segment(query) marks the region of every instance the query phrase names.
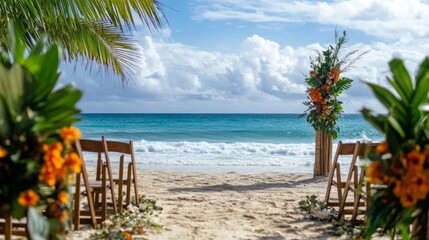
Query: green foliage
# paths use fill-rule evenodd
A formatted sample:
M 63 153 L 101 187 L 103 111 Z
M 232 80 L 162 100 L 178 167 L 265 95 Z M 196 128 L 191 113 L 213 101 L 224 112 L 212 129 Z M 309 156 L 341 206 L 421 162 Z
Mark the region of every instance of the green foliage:
M 126 210 L 118 214 L 110 216 L 109 219 L 102 223 L 102 227 L 99 231 L 92 235 L 91 234 L 91 239 L 130 239 L 134 235 L 141 235 L 149 230 L 153 230 L 157 231 L 161 230 L 162 226 L 154 222 L 151 218 L 152 215 L 162 212 L 162 207 L 158 207 L 156 200 L 148 199 L 142 194 L 139 198 L 139 205 L 137 205 L 133 202 L 128 206 Z
M 394 59 L 388 63 L 393 76 L 387 78 L 392 88 L 383 87 L 372 83 L 367 83 L 374 95 L 387 110 L 387 114 L 377 113 L 365 107 L 362 111 L 364 118 L 385 135 L 388 148 L 386 152 L 373 153 L 369 157 L 373 162 L 366 171 L 375 172 L 369 176 L 371 182 L 377 180 L 385 186 L 377 188 L 371 199 L 368 215 L 368 222 L 365 234 L 369 239 L 377 228 L 382 228 L 384 232 L 390 232 L 392 236 L 400 232 L 404 239 L 409 239 L 409 226 L 414 220 L 419 219 L 423 216 L 422 212 L 427 212 L 429 200 L 427 196 L 427 189 L 422 188 L 418 191 L 426 191 L 425 199 L 415 197 L 413 193 L 408 193 L 408 189 L 414 189 L 414 181 L 409 180 L 423 175 L 423 187 L 429 182 L 426 173 L 429 168 L 428 157 L 425 152 L 429 143 L 428 138 L 429 123 L 427 119 L 429 115 L 428 107 L 429 81 L 429 59 L 425 58 L 421 65 L 413 82 L 401 59 Z M 426 162 L 412 166 L 407 162 L 411 152 L 416 156 L 426 158 Z M 381 171 L 375 170 L 375 166 L 380 166 Z M 408 194 L 406 199 L 403 194 Z M 404 183 L 407 186 L 401 187 Z
M 351 87 L 352 80 L 345 77 L 340 77 L 340 74 L 346 71 L 358 59 L 367 52 L 361 53 L 357 50 L 349 52 L 341 58 L 343 48 L 347 41 L 346 32 L 343 32 L 343 36 L 339 37 L 335 32 L 335 40 L 336 44 L 334 46 L 330 45 L 325 51 L 319 52 L 317 57 L 310 59 L 311 68 L 310 75 L 305 80 L 309 87 L 307 88 L 308 100 L 303 103 L 307 108 L 304 113 L 299 116 L 302 117 L 307 116 L 307 121 L 312 125 L 315 130 L 324 132 L 336 138 L 340 130 L 337 125 L 339 114 L 343 113 L 342 102 L 336 98 L 344 91 Z
M 134 43 L 130 34 L 136 24 L 136 20 L 141 20 L 149 29 L 161 27 L 164 16 L 161 3 L 156 0 L 90 0 L 80 1 L 58 0 L 54 1 L 38 0 L 2 0 L 0 4 L 0 47 L 4 50 L 10 48 L 10 42 L 6 39 L 8 23 L 15 22 L 20 36 L 25 36 L 25 43 L 26 49 L 35 49 L 36 41 L 43 37 L 43 33 L 47 33 L 49 44 L 55 43 L 61 45 L 64 49 L 63 54 L 68 61 L 84 60 L 88 69 L 93 69 L 93 62 L 99 63 L 104 70 L 118 74 L 122 80 L 130 80 L 135 72 L 139 57 L 138 50 Z
M 44 222 L 40 215 L 35 214 L 33 210 L 41 206 L 42 208 L 56 200 L 59 191 L 68 191 L 66 184 L 58 184 L 52 188 L 42 185 L 39 178 L 44 160 L 43 144 L 61 140 L 59 133 L 60 128 L 71 125 L 80 119 L 74 115 L 81 111 L 75 106 L 83 93 L 70 85 L 54 90 L 59 77 L 58 67 L 60 62 L 59 49 L 55 44 L 47 48 L 47 38 L 43 36 L 27 54 L 19 30 L 11 25 L 8 37 L 9 41 L 10 51 L 2 51 L 0 55 L 0 149 L 8 153 L 0 158 L 0 210 L 9 212 L 14 218 L 23 218 L 29 210 L 29 220 L 33 223 L 32 228 L 35 237 L 41 231 L 45 237 L 45 228 L 36 226 L 42 226 Z M 30 189 L 40 198 L 36 206 L 29 208 L 17 202 L 19 195 Z M 54 236 L 65 230 L 64 225 L 62 231 L 57 231 L 50 227 L 50 236 Z M 67 206 L 63 207 L 54 210 L 67 210 Z M 55 218 L 48 221 L 61 221 Z M 51 214 L 48 209 L 45 214 Z
M 328 208 L 325 202 L 317 200 L 317 195 L 312 195 L 310 196 L 306 196 L 306 199 L 302 200 L 298 203 L 301 210 L 305 212 L 310 219 L 315 220 L 326 221 L 332 223 L 332 233 L 337 236 L 341 236 L 345 234 L 350 237 L 354 239 L 359 236 L 358 229 L 355 228 L 350 222 L 338 217 L 338 212 L 331 208 Z

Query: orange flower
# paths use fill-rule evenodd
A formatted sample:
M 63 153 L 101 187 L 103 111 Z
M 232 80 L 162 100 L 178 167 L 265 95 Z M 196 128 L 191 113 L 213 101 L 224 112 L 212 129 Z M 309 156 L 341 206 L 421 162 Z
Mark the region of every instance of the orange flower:
M 402 162 L 404 167 L 407 168 L 415 170 L 418 170 L 423 168 L 423 165 L 425 161 L 425 157 L 424 155 L 420 153 L 419 149 L 421 148 L 417 147 L 414 150 L 408 153 L 403 155 Z
M 60 169 L 63 165 L 65 161 L 62 155 L 63 146 L 58 142 L 54 142 L 54 143 L 48 145 L 44 145 L 43 148 L 45 152 L 44 159 L 46 164 L 47 164 L 51 165 L 57 169 Z
M 315 71 L 310 71 L 310 76 L 312 77 L 316 77 L 317 76 L 317 72 Z
M 35 206 L 39 200 L 39 196 L 34 190 L 30 189 L 28 190 L 20 193 L 20 194 L 18 198 L 18 202 L 20 205 L 25 207 L 30 206 Z
M 81 133 L 80 133 L 79 129 L 76 128 L 72 126 L 68 127 L 65 127 L 61 128 L 60 135 L 64 142 L 71 142 L 77 140 L 81 137 Z
M 393 191 L 394 195 L 400 198 L 401 204 L 405 207 L 410 207 L 416 204 L 418 200 L 425 200 L 429 190 L 429 175 L 427 171 L 408 171 L 401 180 L 397 180 L 395 183 L 396 185 Z
M 68 197 L 69 197 L 67 192 L 65 191 L 61 191 L 58 195 L 58 199 L 61 203 L 66 204 L 68 204 Z
M 410 193 L 406 192 L 405 194 L 401 195 L 400 200 L 401 203 L 403 207 L 410 207 L 414 206 L 417 202 L 417 199 L 413 197 Z
M 46 164 L 45 163 L 42 167 L 42 168 L 39 175 L 39 179 L 44 180 L 45 183 L 49 186 L 54 186 L 56 182 L 56 178 L 55 173 L 53 170 L 53 168 Z
M 383 142 L 382 142 L 379 144 L 377 146 L 375 150 L 376 153 L 379 154 L 383 154 L 388 152 L 389 151 L 388 147 L 388 143 L 385 141 Z
M 312 101 L 316 103 L 321 101 L 322 100 L 322 96 L 319 89 L 317 88 L 311 88 L 309 92 L 309 95 Z
M 5 158 L 3 157 L 7 156 L 7 151 L 3 148 L 0 146 L 0 158 Z
M 122 232 L 123 236 L 125 236 L 127 240 L 130 240 L 132 237 L 132 233 L 127 231 L 123 231 L 125 232 Z
M 66 162 L 68 165 L 71 171 L 73 171 L 75 173 L 79 173 L 81 170 L 82 161 L 79 156 L 79 155 L 73 152 L 74 153 L 70 153 L 66 160 Z
M 367 181 L 374 184 L 378 184 L 382 182 L 383 177 L 382 166 L 380 162 L 374 162 L 369 166 L 367 167 L 366 172 L 367 177 Z
M 326 84 L 322 86 L 322 90 L 327 91 L 330 89 L 330 85 Z
M 332 80 L 333 84 L 337 83 L 339 79 L 340 70 L 336 68 L 332 69 L 328 72 L 328 78 Z

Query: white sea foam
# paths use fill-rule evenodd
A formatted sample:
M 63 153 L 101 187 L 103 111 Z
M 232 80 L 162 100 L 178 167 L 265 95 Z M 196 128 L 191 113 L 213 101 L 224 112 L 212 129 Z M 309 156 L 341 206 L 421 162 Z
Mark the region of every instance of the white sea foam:
M 269 156 L 273 155 L 290 156 L 303 156 L 314 155 L 314 143 L 283 144 L 248 142 L 222 143 L 211 143 L 203 141 L 201 142 L 189 142 L 185 141 L 181 142 L 160 142 L 142 140 L 134 143 L 135 152 L 161 154 L 174 154 L 172 153 L 181 154 L 208 154 L 231 155 L 243 156 L 248 155 L 262 155 Z
M 293 171 L 306 172 L 311 173 L 313 170 L 315 143 L 281 144 L 269 143 L 247 142 L 224 143 L 196 142 L 168 142 L 140 140 L 134 142 L 134 148 L 137 162 L 139 166 L 155 166 L 156 169 L 174 169 L 174 166 L 181 167 L 213 168 L 220 167 L 228 171 L 228 167 L 235 171 L 241 167 L 246 168 L 250 167 L 264 169 L 283 171 L 282 169 L 293 169 Z M 95 164 L 96 155 L 89 155 L 86 159 L 91 166 Z M 341 166 L 348 166 L 351 160 L 339 158 Z M 110 159 L 115 165 L 118 161 L 119 157 L 113 154 Z M 333 152 L 334 154 L 337 144 L 333 145 Z

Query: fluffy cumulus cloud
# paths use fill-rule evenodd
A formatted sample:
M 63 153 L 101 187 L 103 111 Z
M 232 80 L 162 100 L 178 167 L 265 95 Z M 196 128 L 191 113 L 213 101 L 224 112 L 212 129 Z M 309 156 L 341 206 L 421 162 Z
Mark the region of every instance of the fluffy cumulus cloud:
M 426 21 L 429 17 L 429 2 L 422 0 L 392 0 L 388 1 L 368 0 L 318 1 L 292 1 L 274 0 L 270 1 L 256 0 L 252 1 L 240 0 L 233 1 L 225 0 L 198 0 L 199 5 L 194 12 L 194 19 L 223 20 L 234 19 L 257 22 L 310 22 L 322 24 L 331 24 L 346 28 L 359 30 L 368 34 L 385 38 L 400 39 L 404 41 L 410 41 L 416 39 L 423 39 L 429 37 L 429 26 Z
M 321 51 L 328 46 L 317 43 L 301 46 L 282 45 L 264 36 L 254 34 L 243 38 L 236 50 L 228 53 L 199 48 L 174 41 L 171 37 L 174 33 L 167 27 L 154 36 L 136 32 L 141 54 L 140 70 L 131 84 L 124 87 L 113 81 L 108 82 L 100 80 L 94 76 L 81 76 L 76 84 L 86 92 L 82 105 L 84 111 L 91 112 L 278 112 L 303 112 L 306 86 L 304 80 L 309 70 L 309 57 L 316 54 L 315 50 Z M 323 25 L 335 24 L 341 27 L 356 29 L 375 36 L 383 36 L 368 43 L 349 46 L 348 50 L 358 49 L 369 50 L 368 54 L 355 64 L 345 75 L 355 80 L 352 88 L 342 96 L 345 112 L 356 112 L 364 106 L 368 106 L 382 109 L 376 102 L 363 81 L 375 82 L 382 85 L 387 86 L 385 78 L 389 73 L 387 61 L 397 56 L 404 59 L 409 70 L 415 71 L 420 61 L 428 54 L 429 46 L 429 26 L 424 19 L 429 19 L 429 3 L 413 0 L 407 1 L 399 0 L 383 1 L 369 0 L 365 1 L 351 0 L 325 2 L 303 1 L 283 1 L 279 0 L 265 1 L 258 0 L 252 1 L 198 0 L 198 4 L 194 15 L 195 19 L 225 20 L 234 19 L 264 23 L 301 22 L 314 22 Z
M 175 42 L 168 42 L 147 36 L 140 38 L 139 44 L 141 49 L 142 59 L 140 64 L 141 70 L 132 84 L 127 86 L 122 90 L 104 82 L 87 78 L 79 85 L 86 90 L 84 102 L 86 111 L 106 111 L 103 106 L 109 106 L 110 111 L 125 111 L 138 112 L 142 111 L 155 112 L 160 111 L 183 112 L 232 112 L 237 111 L 252 112 L 300 112 L 305 109 L 301 102 L 305 100 L 305 93 L 306 86 L 304 81 L 309 69 L 309 57 L 316 54 L 315 50 L 320 51 L 326 47 L 317 43 L 300 47 L 282 46 L 278 43 L 257 35 L 253 35 L 243 40 L 239 49 L 234 53 L 223 53 L 204 50 Z M 350 46 L 348 50 L 357 49 L 371 50 L 345 75 L 355 80 L 352 89 L 346 92 L 342 97 L 347 112 L 356 112 L 364 106 L 379 107 L 362 81 L 376 82 L 386 86 L 385 78 L 390 73 L 386 60 L 395 57 L 405 58 L 408 69 L 415 70 L 424 55 L 422 48 L 429 49 L 429 45 L 409 45 L 398 42 L 390 44 L 377 42 L 370 44 L 361 44 Z

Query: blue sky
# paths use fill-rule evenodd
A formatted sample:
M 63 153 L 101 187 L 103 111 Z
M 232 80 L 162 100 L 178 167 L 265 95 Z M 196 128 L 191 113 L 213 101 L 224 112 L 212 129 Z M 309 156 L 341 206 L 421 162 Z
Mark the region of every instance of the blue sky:
M 117 79 L 106 78 L 96 72 L 88 72 L 79 64 L 73 72 L 70 65 L 63 67 L 62 83 L 72 82 L 86 93 L 79 105 L 84 112 L 178 113 L 302 113 L 305 108 L 302 103 L 305 99 L 305 75 L 309 70 L 309 57 L 333 43 L 335 29 L 347 31 L 349 38 L 348 50 L 359 49 L 371 51 L 344 75 L 354 79 L 353 87 L 341 97 L 346 113 L 356 113 L 364 106 L 382 110 L 362 81 L 376 82 L 386 87 L 386 77 L 389 73 L 387 62 L 394 57 L 403 58 L 409 70 L 413 73 L 421 61 L 429 52 L 429 2 L 414 0 L 391 0 L 387 1 L 363 0 L 310 1 L 260 0 L 162 0 L 169 24 L 159 31 L 150 33 L 140 23 L 134 35 L 142 56 L 138 64 L 140 69 L 132 83 L 123 87 Z

